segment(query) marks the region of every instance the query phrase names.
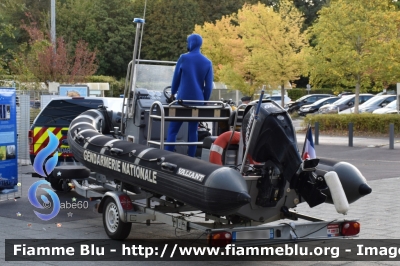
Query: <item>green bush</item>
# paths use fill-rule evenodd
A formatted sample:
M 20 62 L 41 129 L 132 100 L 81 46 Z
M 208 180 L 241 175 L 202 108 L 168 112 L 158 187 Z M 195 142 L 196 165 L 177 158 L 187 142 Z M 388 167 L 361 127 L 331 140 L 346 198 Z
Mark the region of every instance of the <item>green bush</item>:
M 389 126 L 392 122 L 394 125 L 394 129 L 396 134 L 400 133 L 400 115 L 392 114 L 376 114 L 365 113 L 361 114 L 329 114 L 307 115 L 303 122 L 305 125 L 309 124 L 313 126 L 315 125 L 315 122 L 319 122 L 319 126 L 320 130 L 336 130 L 343 131 L 348 130 L 349 123 L 353 123 L 353 127 L 354 131 L 362 132 L 366 132 L 387 134 L 389 131 Z
M 34 120 L 37 116 L 41 110 L 42 109 L 36 108 L 30 108 L 30 125 L 32 125 Z
M 90 82 L 94 82 L 94 83 L 98 82 L 107 83 L 111 83 L 116 82 L 116 79 L 114 77 L 108 76 L 89 76 L 88 78 L 87 76 L 87 81 Z
M 89 77 L 88 78 L 88 82 L 98 82 L 109 83 L 110 85 L 110 89 L 109 91 L 105 91 L 105 96 L 110 97 L 110 96 L 115 97 L 119 97 L 120 94 L 123 94 L 124 91 L 125 79 L 117 80 L 113 77 L 109 76 L 91 76 Z
M 10 75 L 2 74 L 4 75 L 0 75 L 0 79 L 3 80 L 15 80 L 18 78 L 14 75 Z
M 288 98 L 289 96 L 293 102 L 294 101 L 307 94 L 307 91 L 304 89 L 290 89 L 292 90 L 287 90 L 288 94 Z

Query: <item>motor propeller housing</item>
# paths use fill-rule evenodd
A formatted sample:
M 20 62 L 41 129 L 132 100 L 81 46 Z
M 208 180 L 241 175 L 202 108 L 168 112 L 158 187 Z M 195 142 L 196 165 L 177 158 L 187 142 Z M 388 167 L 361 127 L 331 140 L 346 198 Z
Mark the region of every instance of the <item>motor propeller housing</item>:
M 276 164 L 286 180 L 290 182 L 292 178 L 297 171 L 302 162 L 298 149 L 295 131 L 290 117 L 287 112 L 272 101 L 266 101 L 261 104 L 257 123 L 254 123 L 256 106 L 254 106 L 245 113 L 243 120 L 242 131 L 242 135 L 248 153 L 252 159 L 258 162 L 263 163 L 270 160 Z M 253 134 L 251 143 L 248 143 L 251 128 L 254 122 Z

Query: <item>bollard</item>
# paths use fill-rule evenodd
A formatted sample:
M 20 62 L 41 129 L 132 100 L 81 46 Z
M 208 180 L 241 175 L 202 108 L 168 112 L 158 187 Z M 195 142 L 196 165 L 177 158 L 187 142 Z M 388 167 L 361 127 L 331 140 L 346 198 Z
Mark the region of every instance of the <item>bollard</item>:
M 319 145 L 319 122 L 315 122 L 315 139 L 314 143 L 315 145 Z
M 392 123 L 390 123 L 389 128 L 389 149 L 394 149 L 394 124 Z
M 348 132 L 349 141 L 348 143 L 349 147 L 353 147 L 353 123 L 349 123 L 348 125 L 348 129 L 349 133 Z

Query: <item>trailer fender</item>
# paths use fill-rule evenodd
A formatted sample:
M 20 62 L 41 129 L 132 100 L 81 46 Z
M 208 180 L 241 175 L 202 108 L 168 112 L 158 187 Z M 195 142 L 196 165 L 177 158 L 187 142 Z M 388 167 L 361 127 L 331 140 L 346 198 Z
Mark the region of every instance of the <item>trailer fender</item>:
M 101 200 L 99 204 L 97 209 L 98 213 L 103 213 L 103 210 L 106 199 L 110 197 L 114 199 L 117 205 L 118 210 L 120 215 L 120 218 L 122 222 L 127 222 L 127 211 L 123 209 L 122 205 L 120 201 L 119 196 L 123 195 L 127 195 L 126 193 L 118 191 L 107 191 Z

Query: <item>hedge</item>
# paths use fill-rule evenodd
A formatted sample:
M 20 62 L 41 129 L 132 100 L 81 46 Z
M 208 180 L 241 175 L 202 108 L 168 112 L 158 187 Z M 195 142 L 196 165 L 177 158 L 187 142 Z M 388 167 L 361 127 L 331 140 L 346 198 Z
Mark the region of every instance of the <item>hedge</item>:
M 395 134 L 400 133 L 400 115 L 392 114 L 379 114 L 363 113 L 361 114 L 329 114 L 307 115 L 304 120 L 303 123 L 304 126 L 308 124 L 314 126 L 315 122 L 319 122 L 319 126 L 320 130 L 336 130 L 343 131 L 348 130 L 349 123 L 353 123 L 353 127 L 354 131 L 365 132 L 378 133 L 387 134 L 389 131 L 389 126 L 392 122 L 394 125 Z
M 108 97 L 112 96 L 115 97 L 120 97 L 118 96 L 124 93 L 125 79 L 117 80 L 113 77 L 109 76 L 89 76 L 91 77 L 87 77 L 87 82 L 94 82 L 94 83 L 98 82 L 109 83 L 110 85 L 110 89 L 109 91 L 105 91 L 105 96 Z

